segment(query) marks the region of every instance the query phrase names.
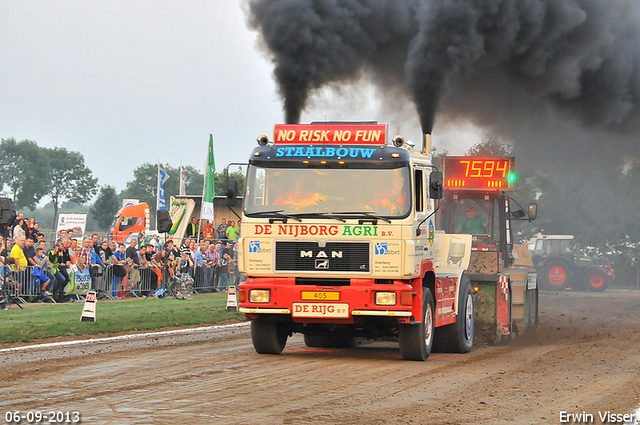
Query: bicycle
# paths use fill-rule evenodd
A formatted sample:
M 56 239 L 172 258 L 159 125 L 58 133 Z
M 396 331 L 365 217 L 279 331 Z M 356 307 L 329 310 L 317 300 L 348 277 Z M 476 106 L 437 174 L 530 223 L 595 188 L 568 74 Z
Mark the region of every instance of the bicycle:
M 9 310 L 12 303 L 17 305 L 20 309 L 24 309 L 20 304 L 20 298 L 16 292 L 16 288 L 11 269 L 7 266 L 2 265 L 0 268 L 2 268 L 2 278 L 0 281 L 0 309 L 5 310 Z
M 180 278 L 164 275 L 161 286 L 155 293 L 158 298 L 164 298 L 169 295 L 173 296 L 174 299 L 183 300 L 188 299 L 192 299 L 193 293 L 193 280 L 187 273 L 180 273 L 186 277 L 184 278 Z
M 181 272 L 179 274 L 180 276 L 178 280 L 178 284 L 179 292 L 185 298 L 193 296 L 194 292 L 193 286 L 194 282 L 193 278 L 187 273 Z

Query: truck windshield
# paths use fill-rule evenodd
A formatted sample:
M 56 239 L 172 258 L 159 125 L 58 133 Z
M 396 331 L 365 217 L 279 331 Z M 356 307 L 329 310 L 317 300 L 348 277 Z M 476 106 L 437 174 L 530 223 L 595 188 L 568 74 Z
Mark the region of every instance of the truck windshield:
M 245 215 L 273 212 L 289 215 L 319 213 L 362 212 L 383 216 L 401 217 L 409 214 L 411 199 L 409 167 L 390 169 L 321 169 L 267 168 L 251 165 L 248 170 L 244 203 Z
M 123 231 L 132 227 L 135 225 L 138 219 L 137 217 L 122 217 L 118 230 Z
M 559 255 L 564 254 L 568 254 L 573 252 L 574 241 L 569 239 L 538 239 L 535 246 L 534 255 L 557 254 Z

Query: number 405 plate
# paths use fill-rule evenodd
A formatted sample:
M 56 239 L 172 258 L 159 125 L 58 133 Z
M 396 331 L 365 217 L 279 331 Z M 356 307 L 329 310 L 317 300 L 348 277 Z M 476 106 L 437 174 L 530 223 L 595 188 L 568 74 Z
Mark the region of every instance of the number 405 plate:
M 323 300 L 336 301 L 340 300 L 340 292 L 334 292 L 312 291 L 302 291 L 301 298 L 303 300 Z

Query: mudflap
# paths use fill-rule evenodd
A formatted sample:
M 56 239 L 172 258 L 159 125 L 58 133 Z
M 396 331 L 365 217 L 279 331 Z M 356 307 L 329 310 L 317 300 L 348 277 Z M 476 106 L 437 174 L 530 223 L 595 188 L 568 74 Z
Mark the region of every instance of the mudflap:
M 496 287 L 496 316 L 497 334 L 499 337 L 506 336 L 511 334 L 510 327 L 510 301 L 509 280 L 508 276 L 502 275 L 499 279 L 498 284 Z
M 476 281 L 472 280 L 471 282 L 474 293 L 474 310 L 475 334 L 474 338 L 477 343 L 492 344 L 496 342 L 496 285 L 496 281 Z
M 471 282 L 474 293 L 475 321 L 475 337 L 479 343 L 492 344 L 496 343 L 511 335 L 511 329 L 510 322 L 511 318 L 510 299 L 510 292 L 508 276 L 486 276 L 476 275 L 476 281 L 472 277 Z

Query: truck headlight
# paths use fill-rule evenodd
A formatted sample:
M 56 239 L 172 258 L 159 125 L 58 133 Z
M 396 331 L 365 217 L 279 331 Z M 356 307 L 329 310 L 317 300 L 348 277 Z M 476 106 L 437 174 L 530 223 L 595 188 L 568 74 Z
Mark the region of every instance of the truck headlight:
M 378 305 L 396 305 L 396 299 L 397 301 L 396 293 L 394 292 L 376 292 L 375 295 L 375 304 Z
M 270 291 L 268 290 L 263 290 L 253 289 L 249 291 L 249 302 L 256 303 L 269 303 L 270 299 Z

